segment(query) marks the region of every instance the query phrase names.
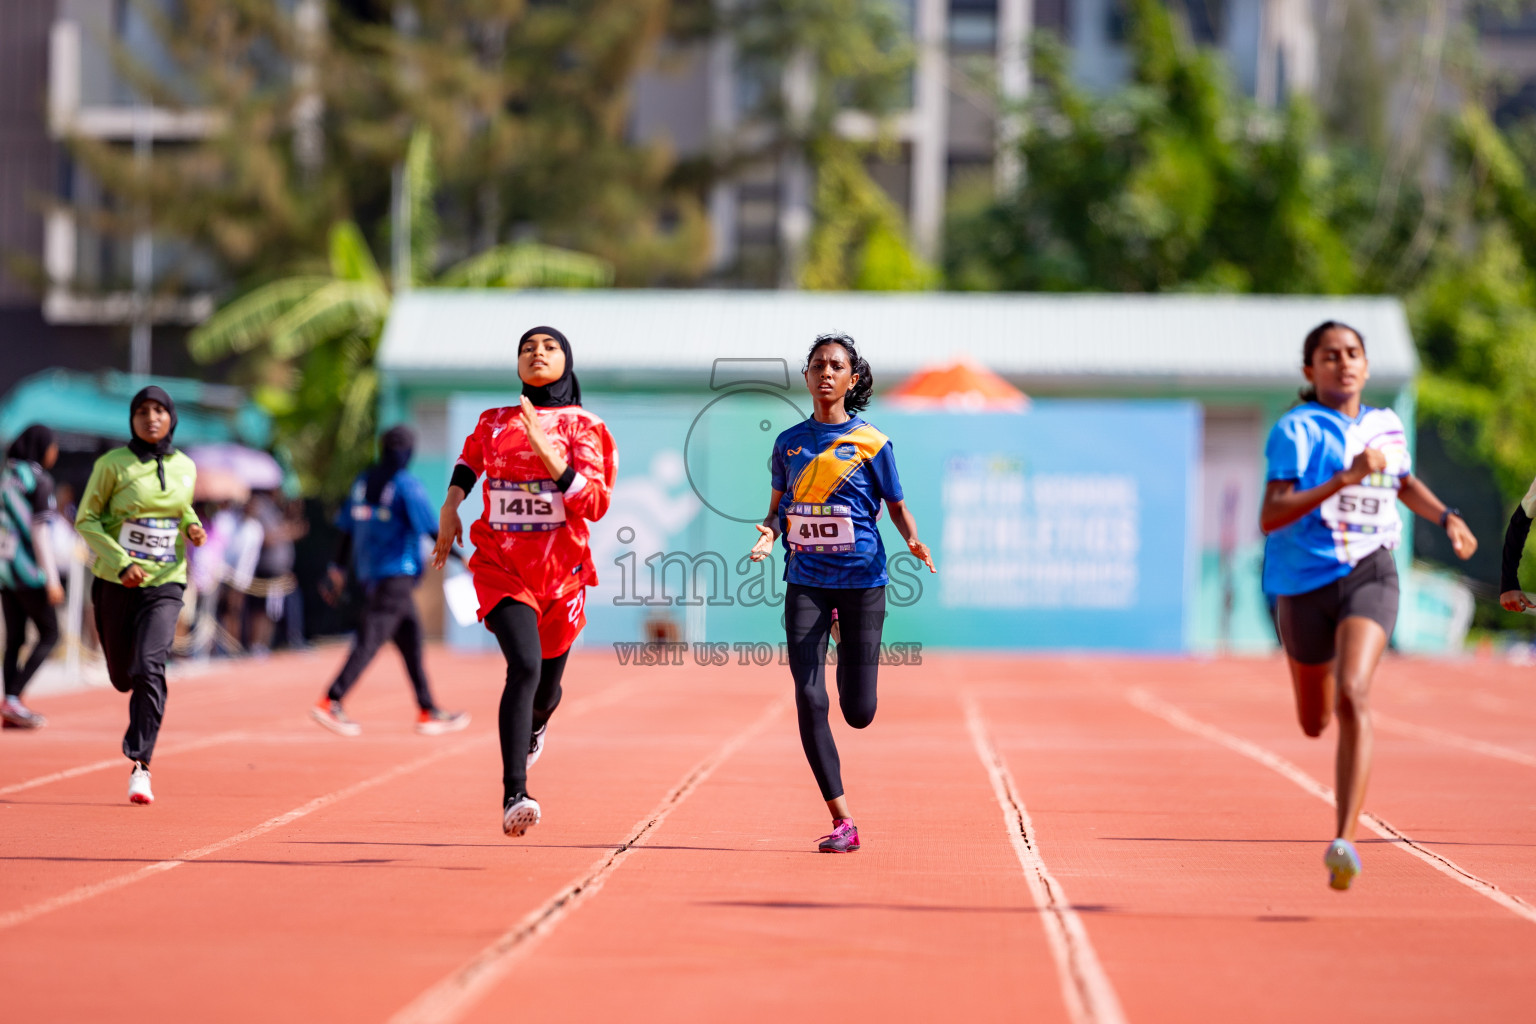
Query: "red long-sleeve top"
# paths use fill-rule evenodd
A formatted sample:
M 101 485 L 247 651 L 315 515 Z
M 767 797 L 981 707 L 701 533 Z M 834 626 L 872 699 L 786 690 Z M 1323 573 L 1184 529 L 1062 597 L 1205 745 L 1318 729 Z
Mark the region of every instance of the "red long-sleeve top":
M 529 443 L 519 406 L 487 409 L 466 441 L 458 462 L 482 479 L 483 512 L 469 532 L 475 550 L 468 564 L 479 596 L 479 616 L 481 620 L 505 597 L 539 609 L 581 587 L 598 584 L 589 546 L 590 523 L 599 520 L 608 510 L 619 458 L 614 440 L 603 419 L 577 405 L 537 409 L 538 422 L 555 449 L 576 473 L 563 495 L 556 488 L 547 469 Z M 564 523 L 553 525 L 548 514 L 533 522 L 508 522 L 508 501 L 515 510 L 530 495 L 549 502 L 557 493 L 564 508 Z

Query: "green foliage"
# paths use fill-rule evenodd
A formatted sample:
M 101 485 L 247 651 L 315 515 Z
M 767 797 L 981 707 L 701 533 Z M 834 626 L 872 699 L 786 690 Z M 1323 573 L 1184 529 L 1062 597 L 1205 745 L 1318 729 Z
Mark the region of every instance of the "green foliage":
M 238 354 L 246 359 L 250 376 L 260 381 L 254 396 L 274 418 L 277 443 L 287 451 L 305 492 L 337 498 L 372 457 L 378 378 L 374 362 L 392 301 L 391 291 L 357 224 L 342 220 L 329 233 L 330 274 L 280 278 L 260 286 L 222 308 L 190 334 L 189 347 L 195 357 L 206 362 Z M 613 282 L 613 267 L 594 256 L 531 243 L 494 247 L 449 268 L 435 284 L 444 287 L 603 287 Z M 410 167 L 413 206 L 430 211 L 433 197 L 424 190 L 435 178 L 430 140 L 412 141 Z M 433 218 L 413 219 L 411 253 L 433 251 Z
M 909 101 L 914 50 L 904 15 L 887 0 L 744 0 L 722 7 L 717 20 L 734 41 L 743 84 L 746 129 L 711 160 L 703 180 L 738 174 L 743 168 L 777 162 L 803 161 L 814 183 L 814 228 L 796 277 L 807 288 L 898 288 L 931 286 L 934 274 L 909 252 L 900 213 L 883 196 L 864 163 L 887 152 L 894 141 L 886 137 L 889 116 Z M 786 267 L 742 268 L 745 277 L 762 284 L 778 283 Z M 775 249 L 774 259 L 782 262 L 796 255 Z M 850 121 L 860 122 L 855 132 L 844 130 Z
M 1341 293 L 1359 288 L 1363 275 L 1352 259 L 1349 234 L 1368 214 L 1352 196 L 1347 180 L 1353 167 L 1318 146 L 1316 117 L 1303 102 L 1278 112 L 1262 109 L 1240 94 L 1216 55 L 1195 49 L 1162 5 L 1151 0 L 1131 3 L 1133 81 L 1125 90 L 1104 98 L 1090 96 L 1071 82 L 1065 51 L 1047 39 L 1037 47 L 1036 74 L 1042 81 L 1020 146 L 1028 181 L 1019 191 L 957 220 L 951 227 L 946 264 L 950 283 L 961 288 L 1061 291 L 1097 290 L 1124 291 L 1212 290 L 1281 293 Z
M 871 179 L 860 159 L 859 148 L 840 139 L 824 143 L 816 162 L 818 169 L 814 207 L 815 223 L 807 260 L 801 274 L 801 286 L 811 290 L 924 290 L 936 286 L 937 274 L 907 245 L 903 216 L 887 194 Z
M 156 75 L 120 47 L 113 56 L 118 70 L 142 96 L 172 109 L 210 111 L 217 127 L 209 137 L 157 148 L 142 165 L 128 147 L 83 137 L 67 140 L 72 153 L 111 194 L 111 202 L 76 209 L 86 225 L 125 238 L 148 222 L 160 238 L 191 243 L 189 269 L 210 256 L 218 274 L 241 289 L 283 275 L 324 252 L 331 224 L 351 219 L 380 252 L 387 248 L 392 179 L 403 165 L 410 190 L 413 277 L 429 281 L 443 263 L 518 238 L 531 238 L 604 256 L 626 284 L 686 283 L 702 274 L 708 251 L 707 227 L 695 192 L 672 182 L 675 160 L 665 146 L 635 144 L 628 136 L 627 114 L 634 74 L 656 51 L 672 0 L 578 0 L 557 4 L 507 0 L 447 0 L 415 5 L 323 4 L 325 24 L 307 29 L 294 19 L 294 5 L 261 0 L 177 0 L 174 20 L 159 14 L 155 3 L 131 0 L 148 15 L 170 59 L 170 75 Z M 173 274 L 161 287 L 174 291 L 181 276 Z

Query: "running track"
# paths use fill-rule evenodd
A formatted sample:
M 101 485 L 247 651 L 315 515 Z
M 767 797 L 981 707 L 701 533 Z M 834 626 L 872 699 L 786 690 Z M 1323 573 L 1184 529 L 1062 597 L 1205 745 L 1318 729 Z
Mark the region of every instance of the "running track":
M 519 842 L 500 835 L 494 725 L 498 664 L 434 649 L 428 665 L 442 701 L 475 713 L 468 732 L 432 740 L 411 733 L 407 686 L 395 660 L 381 657 L 348 705 L 368 731 L 351 742 L 323 732 L 303 716 L 344 653 L 334 648 L 173 682 L 150 809 L 125 804 L 126 765 L 116 754 L 126 699 L 108 690 L 37 699 L 54 724 L 43 733 L 0 735 L 0 963 L 6 1021 L 506 1021 L 930 1020 L 1079 1022 L 1531 1019 L 1536 993 L 1536 684 L 1531 671 L 1492 662 L 1387 662 L 1378 678 L 1378 759 L 1368 807 L 1392 839 L 1365 838 L 1365 872 L 1347 895 L 1327 890 L 1321 856 L 1329 833 L 1332 735 L 1310 742 L 1295 727 L 1279 662 L 938 657 L 883 673 L 880 713 L 870 731 L 837 730 L 864 851 L 840 858 L 812 852 L 826 822 L 795 734 L 784 668 L 621 667 L 597 653 L 574 657 L 545 757 L 531 776 L 546 821 Z

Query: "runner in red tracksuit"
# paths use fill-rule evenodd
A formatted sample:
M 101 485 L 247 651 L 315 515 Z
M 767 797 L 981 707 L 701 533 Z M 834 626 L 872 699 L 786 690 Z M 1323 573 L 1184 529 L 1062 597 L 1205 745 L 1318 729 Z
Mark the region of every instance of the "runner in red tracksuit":
M 454 542 L 463 540 L 458 507 L 483 473 L 484 513 L 469 532 L 475 549 L 468 563 L 479 599 L 479 616 L 497 638 L 507 661 L 507 676 L 499 713 L 504 789 L 503 826 L 507 835 L 520 836 L 540 819 L 540 806 L 526 791 L 527 770 L 541 755 L 547 723 L 561 697 L 560 680 L 570 647 L 585 623 L 584 588 L 598 582 L 589 547 L 589 524 L 606 513 L 617 468 L 617 451 L 611 434 L 601 419 L 582 408 L 569 342 L 557 329 L 538 326 L 525 333 L 518 346 L 518 373 L 524 385 L 521 406 L 487 410 L 466 440 L 442 508 L 434 564 L 441 569 Z

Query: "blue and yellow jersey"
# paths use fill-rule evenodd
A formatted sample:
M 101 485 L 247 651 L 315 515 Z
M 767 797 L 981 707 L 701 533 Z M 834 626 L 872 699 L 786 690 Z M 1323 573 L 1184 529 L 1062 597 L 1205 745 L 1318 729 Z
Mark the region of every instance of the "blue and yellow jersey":
M 858 416 L 840 424 L 823 424 L 811 417 L 779 434 L 772 455 L 772 488 L 784 493 L 779 506 L 779 525 L 786 552 L 785 580 L 799 585 L 829 588 L 860 588 L 886 585 L 886 557 L 876 524 L 882 502 L 903 500 L 891 440 Z

